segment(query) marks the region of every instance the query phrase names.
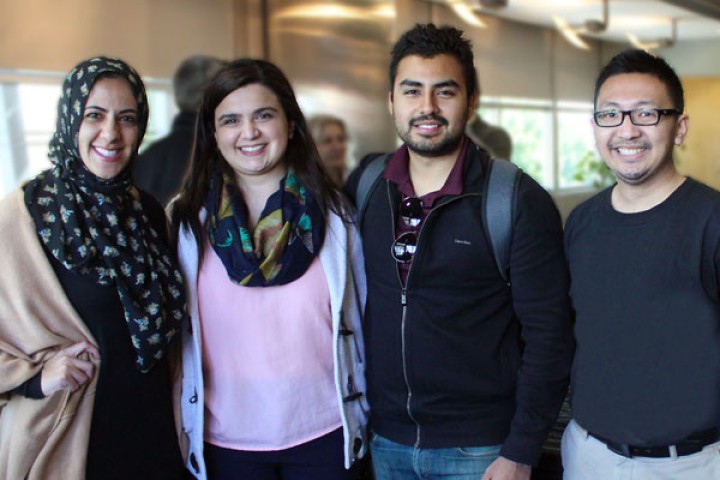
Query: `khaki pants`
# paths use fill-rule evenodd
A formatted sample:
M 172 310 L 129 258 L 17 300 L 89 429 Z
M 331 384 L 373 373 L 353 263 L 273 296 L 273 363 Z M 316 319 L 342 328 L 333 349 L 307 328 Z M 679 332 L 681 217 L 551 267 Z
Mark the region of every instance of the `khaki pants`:
M 562 456 L 564 471 L 564 480 L 720 480 L 720 442 L 706 446 L 702 451 L 695 454 L 673 458 L 652 458 L 640 457 L 628 458 L 612 452 L 600 441 L 588 435 L 586 431 L 573 420 L 569 424 L 564 433 L 562 441 Z

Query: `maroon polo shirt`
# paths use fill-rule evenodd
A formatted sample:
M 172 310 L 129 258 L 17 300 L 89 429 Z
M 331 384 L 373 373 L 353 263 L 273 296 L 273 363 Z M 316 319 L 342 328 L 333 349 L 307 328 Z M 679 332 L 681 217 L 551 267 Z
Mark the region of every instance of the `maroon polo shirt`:
M 397 216 L 395 231 L 395 239 L 407 232 L 419 233 L 422 228 L 425 219 L 437 200 L 444 196 L 451 195 L 458 195 L 462 193 L 462 173 L 464 161 L 469 142 L 464 136 L 460 151 L 453 167 L 441 189 L 419 197 L 423 205 L 422 219 L 418 226 L 412 227 L 405 224 L 400 215 Z M 388 162 L 383 174 L 383 178 L 395 183 L 403 199 L 416 196 L 409 172 L 409 154 L 407 145 L 403 145 L 393 155 Z M 406 263 L 398 263 L 398 268 L 403 285 L 405 285 L 412 260 Z

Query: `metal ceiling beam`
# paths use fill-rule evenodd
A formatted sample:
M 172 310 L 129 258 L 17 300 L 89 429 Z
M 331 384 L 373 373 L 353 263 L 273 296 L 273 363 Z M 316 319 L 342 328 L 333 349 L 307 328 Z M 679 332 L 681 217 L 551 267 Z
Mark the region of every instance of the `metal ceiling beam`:
M 713 19 L 720 20 L 720 0 L 660 0 L 665 3 L 672 4 L 672 5 Z

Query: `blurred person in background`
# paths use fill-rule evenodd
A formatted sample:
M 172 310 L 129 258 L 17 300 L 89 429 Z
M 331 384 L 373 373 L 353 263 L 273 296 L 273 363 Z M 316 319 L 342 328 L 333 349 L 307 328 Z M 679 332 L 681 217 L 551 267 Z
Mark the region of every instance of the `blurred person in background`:
M 510 161 L 512 160 L 512 139 L 509 133 L 503 128 L 499 126 L 490 124 L 482 118 L 479 112 L 481 93 L 479 78 L 476 87 L 477 100 L 475 105 L 473 118 L 467 124 L 465 132 L 468 137 L 476 144 L 487 150 L 493 157 Z
M 479 113 L 475 113 L 474 118 L 467 124 L 466 133 L 474 143 L 486 149 L 495 158 L 511 161 L 512 149 L 512 140 L 508 132 L 501 127 L 489 123 L 482 118 Z
M 315 141 L 321 160 L 326 171 L 336 186 L 340 187 L 344 184 L 347 168 L 347 150 L 348 136 L 346 124 L 343 120 L 335 116 L 323 114 L 314 116 L 308 120 L 308 127 Z
M 138 74 L 122 60 L 100 56 L 80 63 L 66 76 L 58 106 L 57 126 L 48 150 L 52 166 L 11 194 L 0 203 L 0 263 L 4 271 L 0 278 L 0 479 L 182 479 L 184 472 L 173 416 L 168 351 L 185 313 L 184 284 L 167 245 L 167 223 L 163 208 L 149 195 L 137 189 L 132 182 L 132 168 L 147 125 L 148 107 L 145 88 Z
M 167 204 L 179 190 L 188 165 L 193 139 L 195 119 L 206 83 L 223 66 L 223 61 L 210 56 L 196 55 L 185 59 L 178 67 L 173 76 L 173 86 L 175 101 L 179 110 L 174 120 L 169 134 L 153 143 L 144 150 L 134 165 L 135 182 L 138 187 L 150 193 L 163 205 Z
M 363 336 L 361 326 L 366 293 L 363 258 L 359 235 L 340 194 L 326 174 L 288 78 L 274 65 L 263 60 L 239 59 L 224 67 L 207 86 L 199 113 L 190 170 L 179 197 L 171 204 L 173 237 L 187 282 L 191 307 L 189 323 L 181 328 L 183 344 L 180 415 L 187 466 L 199 479 L 308 480 L 350 480 L 352 465 L 365 454 L 368 407 L 365 393 Z

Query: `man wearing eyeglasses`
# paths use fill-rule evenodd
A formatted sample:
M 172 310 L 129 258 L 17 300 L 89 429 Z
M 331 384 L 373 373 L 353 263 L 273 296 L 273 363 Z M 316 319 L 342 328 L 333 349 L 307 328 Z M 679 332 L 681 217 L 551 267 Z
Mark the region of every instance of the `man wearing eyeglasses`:
M 566 480 L 629 479 L 664 479 L 683 480 L 720 479 L 720 445 L 717 440 L 720 417 L 720 193 L 678 172 L 673 162 L 673 149 L 682 144 L 688 131 L 682 85 L 674 70 L 662 59 L 640 50 L 628 50 L 615 56 L 599 75 L 595 89 L 594 135 L 599 152 L 618 182 L 575 209 L 566 223 L 565 246 L 571 273 L 571 296 L 576 315 L 577 351 L 573 368 L 571 387 L 574 419 L 565 430 L 562 451 Z
M 456 28 L 418 25 L 400 38 L 393 49 L 390 70 L 389 109 L 404 145 L 391 155 L 376 187 L 369 194 L 361 222 L 368 283 L 368 297 L 365 322 L 368 388 L 373 432 L 371 451 L 377 480 L 441 478 L 445 479 L 526 480 L 539 457 L 543 440 L 557 415 L 567 387 L 573 342 L 571 333 L 567 267 L 564 258 L 560 217 L 549 195 L 527 175 L 520 173 L 514 207 L 509 201 L 501 207 L 514 211 L 509 268 L 511 282 L 504 281 L 496 263 L 484 223 L 483 196 L 491 156 L 464 136 L 465 125 L 474 113 L 476 76 L 471 45 Z M 348 182 L 350 192 L 356 186 L 361 173 L 356 171 Z

